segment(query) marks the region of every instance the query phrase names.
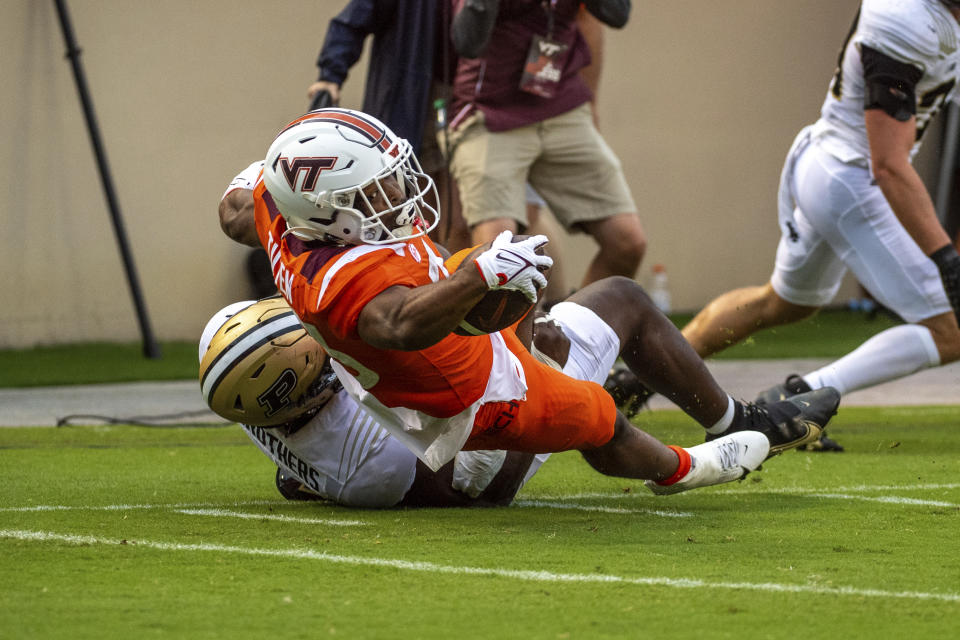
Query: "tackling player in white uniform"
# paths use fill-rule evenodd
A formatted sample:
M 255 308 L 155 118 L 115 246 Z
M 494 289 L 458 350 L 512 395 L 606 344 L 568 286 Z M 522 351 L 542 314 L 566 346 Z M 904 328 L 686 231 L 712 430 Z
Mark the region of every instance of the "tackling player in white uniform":
M 785 383 L 763 392 L 757 401 L 772 401 L 828 385 L 844 394 L 960 359 L 960 257 L 937 219 L 931 198 L 911 163 L 929 123 L 946 101 L 957 99 L 960 70 L 960 0 L 864 0 L 845 43 L 818 121 L 800 132 L 790 150 L 780 179 L 779 220 L 782 233 L 773 274 L 766 285 L 733 290 L 715 299 L 682 330 L 701 357 L 713 354 L 759 330 L 808 317 L 835 297 L 847 268 L 879 302 L 909 322 L 875 335 L 850 354 L 805 376 L 791 375 Z
M 249 437 L 277 466 L 277 487 L 289 499 L 326 499 L 349 506 L 382 508 L 397 506 L 491 506 L 508 504 L 520 487 L 549 456 L 486 451 L 460 452 L 454 462 L 435 473 L 418 461 L 415 455 L 389 434 L 377 418 L 349 395 L 339 384 L 320 345 L 308 336 L 289 306 L 280 297 L 234 303 L 216 313 L 204 329 L 199 345 L 201 392 L 209 407 L 223 417 L 240 423 Z

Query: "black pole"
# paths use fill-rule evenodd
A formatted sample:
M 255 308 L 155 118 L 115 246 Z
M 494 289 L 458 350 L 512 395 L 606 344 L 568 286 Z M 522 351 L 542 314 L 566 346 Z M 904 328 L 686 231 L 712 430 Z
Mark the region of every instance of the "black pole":
M 951 195 L 953 188 L 953 180 L 957 166 L 958 154 L 958 136 L 960 136 L 960 108 L 954 103 L 949 103 L 945 110 L 946 114 L 943 139 L 944 143 L 941 159 L 936 200 L 935 205 L 938 216 L 942 224 L 949 230 L 950 222 Z
M 58 14 L 67 50 L 66 56 L 71 62 L 75 80 L 96 159 L 115 234 L 137 315 L 143 341 L 143 354 L 149 358 L 161 358 L 160 350 L 152 331 L 149 319 L 143 299 L 132 254 L 129 247 L 121 214 L 115 193 L 105 151 L 101 140 L 97 122 L 80 59 L 81 50 L 77 45 L 65 0 L 54 0 Z

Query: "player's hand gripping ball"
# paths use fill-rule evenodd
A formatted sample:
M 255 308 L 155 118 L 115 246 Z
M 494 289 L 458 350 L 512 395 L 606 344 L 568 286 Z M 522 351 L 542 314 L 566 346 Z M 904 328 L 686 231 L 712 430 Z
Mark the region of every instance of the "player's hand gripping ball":
M 501 234 L 490 248 L 485 245 L 458 253 L 447 262 L 452 266 L 458 262 L 455 269 L 478 268 L 492 287 L 468 313 L 454 332 L 460 335 L 484 335 L 505 329 L 517 322 L 533 307 L 539 292 L 546 284 L 552 259 L 545 255 L 544 248 L 547 239 L 543 236 L 515 236 Z M 505 250 L 498 261 L 496 255 L 500 248 Z

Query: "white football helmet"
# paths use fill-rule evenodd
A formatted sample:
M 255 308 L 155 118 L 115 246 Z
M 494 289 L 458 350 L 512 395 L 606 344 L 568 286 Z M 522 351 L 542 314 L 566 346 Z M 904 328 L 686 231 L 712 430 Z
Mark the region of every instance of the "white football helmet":
M 323 348 L 309 336 L 290 307 L 282 298 L 272 297 L 261 300 L 236 303 L 221 310 L 206 325 L 200 341 L 200 380 L 202 396 L 210 408 L 222 417 L 235 422 L 259 426 L 301 426 L 341 388 Z
M 292 122 L 280 132 L 267 152 L 263 170 L 264 182 L 276 208 L 287 222 L 287 232 L 303 240 L 333 240 L 349 244 L 385 244 L 423 236 L 436 226 L 439 219 L 437 192 L 432 179 L 423 172 L 408 142 L 398 137 L 381 122 L 361 112 L 331 108 L 312 111 Z M 393 177 L 405 199 L 376 213 L 364 190 L 378 193 L 382 202 L 391 203 L 381 182 Z M 432 203 L 425 199 L 432 194 Z

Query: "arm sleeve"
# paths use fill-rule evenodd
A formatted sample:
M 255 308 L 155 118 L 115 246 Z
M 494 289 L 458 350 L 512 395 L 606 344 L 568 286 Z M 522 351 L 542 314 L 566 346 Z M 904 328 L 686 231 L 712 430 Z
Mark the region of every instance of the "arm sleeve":
M 631 9 L 631 0 L 585 0 L 584 5 L 589 12 L 600 21 L 609 26 L 615 28 L 622 28 L 627 23 Z
M 319 79 L 342 85 L 346 78 L 350 69 L 361 56 L 366 37 L 375 31 L 379 4 L 376 0 L 352 0 L 340 13 L 330 21 L 322 48 L 317 61 L 319 69 Z
M 263 165 L 263 161 L 259 160 L 251 164 L 233 179 L 227 187 L 221 199 L 222 200 L 231 192 L 238 189 L 253 190 L 260 171 Z
M 889 115 L 899 121 L 908 121 L 916 112 L 916 97 L 915 88 L 922 75 L 922 70 L 914 66 L 897 60 L 865 45 L 861 45 L 861 54 L 865 80 L 864 109 L 882 109 Z
M 482 54 L 491 36 L 499 9 L 499 0 L 462 0 L 458 2 L 459 8 L 455 13 L 451 26 L 451 37 L 456 53 L 465 58 L 477 58 Z

